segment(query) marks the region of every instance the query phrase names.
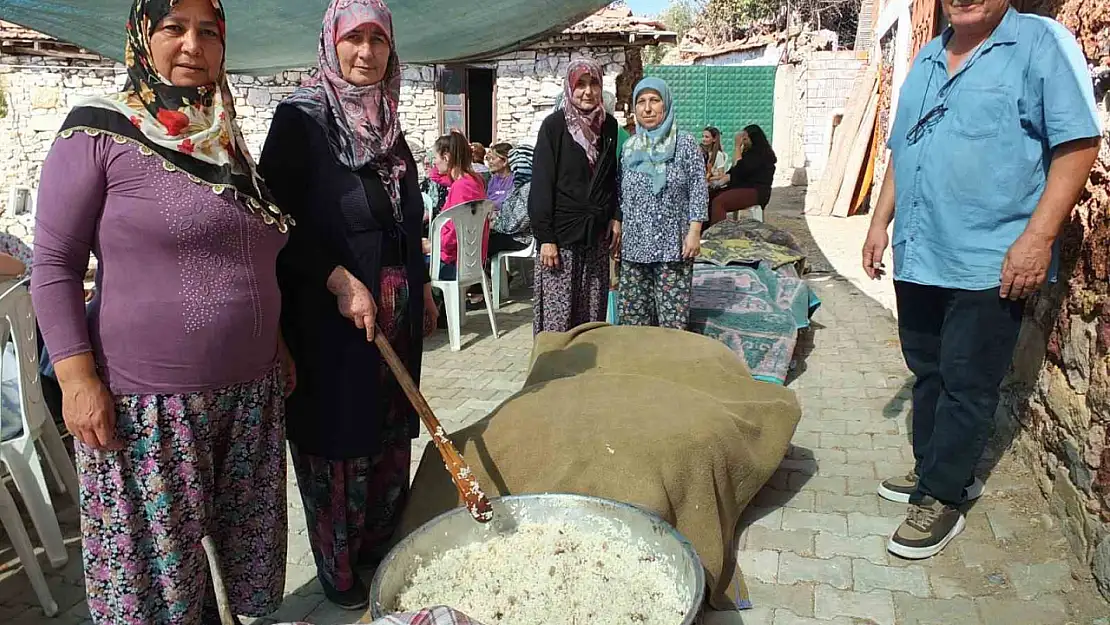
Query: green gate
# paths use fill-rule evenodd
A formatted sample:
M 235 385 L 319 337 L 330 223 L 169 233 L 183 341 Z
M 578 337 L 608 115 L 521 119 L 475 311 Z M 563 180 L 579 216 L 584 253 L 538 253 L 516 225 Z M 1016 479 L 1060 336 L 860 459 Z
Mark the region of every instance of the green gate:
M 732 153 L 734 135 L 748 125 L 757 124 L 764 130 L 769 139 L 773 139 L 775 66 L 669 66 L 653 65 L 645 67 L 645 75 L 664 79 L 670 87 L 677 111 L 679 127 L 699 138 L 704 127 L 715 126 L 721 130 L 723 146 L 726 152 Z

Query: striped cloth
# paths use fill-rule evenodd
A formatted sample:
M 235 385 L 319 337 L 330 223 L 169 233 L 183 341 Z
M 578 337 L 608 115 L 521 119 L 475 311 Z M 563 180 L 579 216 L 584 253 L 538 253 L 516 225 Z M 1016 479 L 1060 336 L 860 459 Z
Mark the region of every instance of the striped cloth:
M 514 183 L 517 189 L 531 181 L 534 150 L 532 146 L 522 145 L 511 150 L 508 159 L 508 165 L 514 176 Z

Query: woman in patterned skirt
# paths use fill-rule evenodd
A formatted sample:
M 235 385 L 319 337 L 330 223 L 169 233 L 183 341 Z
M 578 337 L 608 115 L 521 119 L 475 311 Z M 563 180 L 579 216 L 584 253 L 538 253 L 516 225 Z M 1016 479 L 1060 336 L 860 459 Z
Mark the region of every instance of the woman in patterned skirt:
M 280 297 L 274 268 L 289 222 L 271 202 L 242 141 L 224 74 L 224 14 L 214 0 L 136 0 L 127 27 L 126 59 L 129 82 L 124 93 L 88 101 L 71 111 L 43 167 L 37 215 L 32 293 L 36 312 L 62 388 L 64 419 L 75 440 L 80 486 L 85 582 L 91 619 L 97 624 L 188 625 L 219 623 L 200 538 L 211 534 L 219 550 L 233 612 L 260 617 L 277 610 L 283 597 L 287 530 L 283 404 L 293 376 L 283 374 L 279 330 Z M 86 316 L 83 280 L 91 251 L 99 258 L 95 297 Z
M 534 151 L 533 174 L 528 210 L 538 246 L 534 292 L 534 332 L 565 332 L 583 323 L 605 320 L 608 294 L 609 258 L 619 247 L 621 227 L 617 196 L 617 121 L 603 108 L 602 69 L 595 60 L 579 59 L 571 62 L 567 74 L 562 107 L 555 110 L 542 124 Z
M 416 413 L 372 342 L 377 327 L 405 363 L 412 378 L 419 380 L 423 335 L 436 329 L 436 311 L 421 246 L 423 207 L 415 163 L 400 128 L 398 113 L 401 73 L 394 45 L 391 14 L 379 0 L 335 0 L 324 15 L 317 75 L 277 108 L 260 165 L 280 204 L 299 221 L 277 265 L 283 300 L 282 329 L 301 375 L 287 406 L 289 438 L 319 580 L 328 599 L 340 607 L 357 610 L 367 605 L 368 589 L 356 569 L 377 567 L 408 497 L 412 437 L 418 433 Z
M 679 132 L 675 123 L 676 113 L 668 86 L 659 78 L 645 78 L 635 88 L 633 97 L 638 131 L 626 144 L 622 155 L 621 208 L 624 220 L 620 281 L 620 324 L 625 325 L 652 325 L 684 330 L 688 324 L 694 260 L 699 253 L 702 222 L 708 218 L 708 187 L 703 157 L 697 141 L 691 134 Z

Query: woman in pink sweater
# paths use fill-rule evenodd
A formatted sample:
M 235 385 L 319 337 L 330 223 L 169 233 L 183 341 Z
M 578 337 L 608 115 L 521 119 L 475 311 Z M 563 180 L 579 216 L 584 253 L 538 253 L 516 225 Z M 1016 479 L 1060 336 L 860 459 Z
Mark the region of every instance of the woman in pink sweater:
M 448 194 L 444 206 L 444 210 L 464 203 L 487 198 L 484 182 L 480 176 L 473 171 L 471 148 L 465 137 L 461 133 L 454 132 L 439 138 L 435 144 L 435 158 L 433 166 L 427 174 L 435 182 L 448 188 Z M 457 259 L 457 235 L 453 223 L 449 222 L 442 229 L 441 250 L 441 259 L 443 266 L 439 277 L 449 279 L 454 276 Z M 488 222 L 483 235 L 482 255 L 486 256 L 488 237 Z

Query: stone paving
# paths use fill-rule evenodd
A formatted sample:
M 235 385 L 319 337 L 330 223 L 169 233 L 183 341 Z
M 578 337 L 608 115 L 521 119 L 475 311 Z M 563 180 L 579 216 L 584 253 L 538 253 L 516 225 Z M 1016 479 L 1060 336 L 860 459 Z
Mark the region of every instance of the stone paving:
M 894 322 L 889 312 L 838 273 L 812 275 L 812 284 L 824 302 L 800 348 L 801 360 L 789 386 L 798 393 L 804 413 L 787 458 L 747 512 L 739 536 L 740 559 L 756 608 L 743 613 L 707 615 L 707 625 L 1110 625 L 1110 609 L 1093 588 L 1085 568 L 1072 561 L 1067 544 L 1038 493 L 1030 473 L 1007 456 L 984 465 L 989 491 L 969 512 L 967 529 L 944 553 L 931 560 L 911 564 L 886 553 L 885 539 L 901 520 L 905 508 L 875 496 L 877 479 L 906 472 L 912 461 L 907 433 L 909 403 L 908 376 L 899 354 Z M 477 421 L 523 384 L 531 345 L 531 308 L 527 300 L 504 307 L 497 317 L 502 336 L 494 341 L 484 312 L 471 313 L 463 330 L 464 350 L 451 353 L 442 332 L 429 342 L 422 385 L 432 407 L 449 430 Z M 75 514 L 71 506 L 60 511 L 71 554 L 70 564 L 55 572 L 42 562 L 62 613 L 55 619 L 44 618 L 9 546 L 0 538 L 0 624 L 82 625 L 89 622 L 83 596 Z M 286 600 L 279 612 L 255 623 L 302 620 L 321 625 L 353 623 L 360 615 L 339 611 L 325 602 L 314 574 L 299 498 L 291 473 L 289 484 L 290 535 Z M 775 191 L 779 199 L 767 210 L 771 220 L 812 241 L 798 193 Z M 824 269 L 856 262 L 846 255 L 858 246 L 846 245 L 818 266 Z M 414 441 L 413 471 L 427 439 Z

